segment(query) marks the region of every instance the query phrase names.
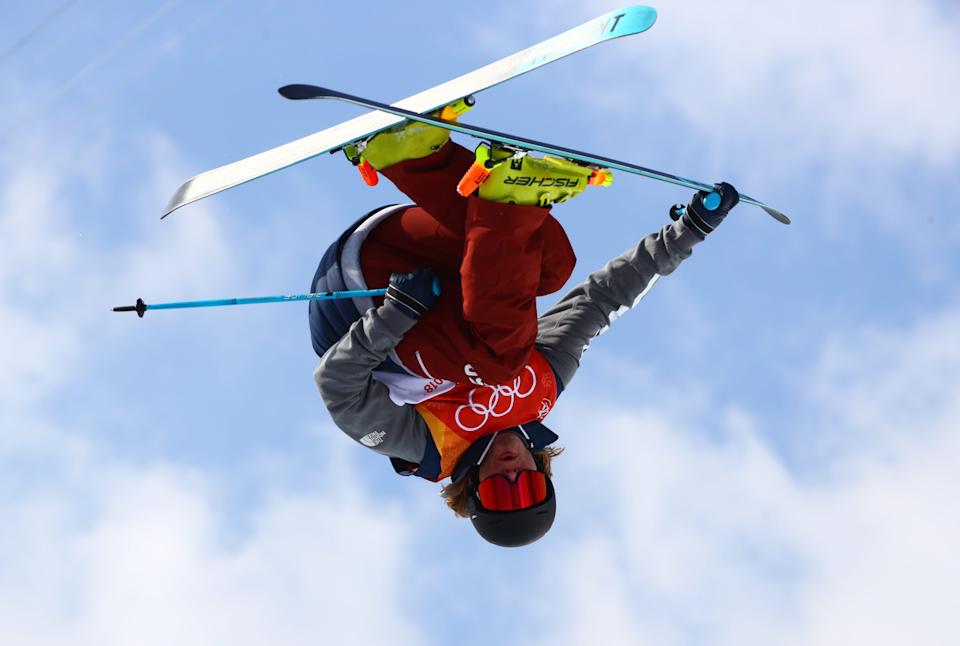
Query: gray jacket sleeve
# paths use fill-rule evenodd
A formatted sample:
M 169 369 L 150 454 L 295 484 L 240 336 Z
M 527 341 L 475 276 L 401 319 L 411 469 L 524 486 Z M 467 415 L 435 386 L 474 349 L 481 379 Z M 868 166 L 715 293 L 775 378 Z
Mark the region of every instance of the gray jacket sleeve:
M 330 347 L 321 359 L 315 371 L 314 377 L 324 403 L 338 427 L 355 440 L 379 453 L 419 464 L 425 450 L 429 429 L 414 407 L 395 404 L 390 398 L 387 386 L 373 379 L 372 372 L 416 322 L 388 301 L 378 308 L 368 310 L 337 343 Z
M 584 282 L 569 292 L 552 308 L 539 318 L 537 347 L 552 366 L 564 386 L 569 384 L 580 364 L 581 355 L 594 337 L 603 332 L 617 316 L 633 306 L 650 283 L 657 277 L 669 274 L 685 259 L 691 255 L 693 246 L 702 240 L 680 220 L 666 226 L 657 233 L 646 236 L 633 248 L 610 261 L 601 269 L 589 275 Z

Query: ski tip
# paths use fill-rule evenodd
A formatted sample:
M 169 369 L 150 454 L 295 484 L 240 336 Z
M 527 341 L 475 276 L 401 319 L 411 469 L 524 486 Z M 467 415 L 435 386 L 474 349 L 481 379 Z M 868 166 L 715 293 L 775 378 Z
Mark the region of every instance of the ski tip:
M 197 178 L 195 177 L 180 185 L 169 200 L 161 215 L 161 220 L 165 218 L 179 208 L 199 198 L 195 194 L 191 194 L 191 189 L 194 183 Z
M 314 85 L 302 84 L 291 84 L 278 88 L 278 93 L 285 98 L 292 100 L 299 100 L 319 98 L 331 94 L 329 90 Z
M 791 219 L 783 213 L 771 207 L 767 206 L 762 206 L 763 210 L 769 215 L 780 222 L 786 225 L 791 225 Z
M 298 89 L 300 86 L 296 84 L 289 84 L 281 87 L 276 90 L 282 97 L 293 100 L 300 99 Z
M 176 195 L 165 208 L 160 217 L 161 221 L 183 206 L 193 201 L 194 200 L 186 201 L 182 201 L 176 198 Z

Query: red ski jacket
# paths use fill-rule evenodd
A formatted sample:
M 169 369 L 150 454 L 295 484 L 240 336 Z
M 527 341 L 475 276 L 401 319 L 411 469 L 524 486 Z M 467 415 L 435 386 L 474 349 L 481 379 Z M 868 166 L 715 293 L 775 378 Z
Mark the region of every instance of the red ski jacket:
M 473 196 L 464 199 L 456 191 L 456 184 L 475 158 L 471 152 L 451 142 L 434 155 L 397 164 L 382 172 L 418 205 L 389 216 L 367 234 L 360 251 L 360 263 L 367 286 L 386 285 L 392 272 L 408 272 L 420 267 L 432 267 L 442 282 L 442 297 L 395 349 L 403 365 L 423 376 L 479 384 L 506 384 L 518 376 L 528 362 L 537 334 L 536 297 L 558 291 L 569 278 L 577 261 L 563 227 L 544 208 L 495 203 Z
M 332 310 L 337 301 L 311 302 L 311 328 L 320 361 L 314 376 L 322 397 L 336 424 L 359 443 L 392 458 L 397 471 L 439 481 L 480 456 L 486 441 L 495 431 L 520 425 L 537 449 L 555 441 L 557 436 L 540 424 L 576 371 L 583 351 L 618 315 L 635 304 L 656 277 L 671 273 L 701 239 L 680 220 L 647 236 L 568 293 L 538 320 L 535 297 L 558 290 L 571 274 L 575 259 L 566 234 L 545 208 L 501 204 L 458 196 L 454 187 L 474 157 L 466 150 L 451 143 L 427 158 L 403 162 L 383 172 L 417 202 L 417 206 L 387 208 L 370 214 L 342 237 L 326 254 L 314 279 L 314 289 L 359 289 L 386 285 L 390 274 L 430 266 L 440 275 L 443 291 L 435 306 L 415 322 L 390 302 L 355 301 L 351 313 Z M 319 341 L 324 324 L 337 340 L 328 346 Z M 324 304 L 335 313 L 319 317 Z M 536 379 L 523 381 L 527 371 Z

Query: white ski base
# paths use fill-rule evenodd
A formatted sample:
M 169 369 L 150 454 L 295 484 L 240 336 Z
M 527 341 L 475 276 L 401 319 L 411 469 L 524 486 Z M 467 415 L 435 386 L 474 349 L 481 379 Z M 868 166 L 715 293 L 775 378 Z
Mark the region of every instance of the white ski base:
M 654 24 L 657 14 L 652 7 L 632 6 L 613 11 L 526 49 L 452 80 L 399 101 L 394 105 L 419 113 L 431 111 L 464 97 L 478 92 L 601 42 L 646 31 Z M 339 148 L 348 143 L 365 138 L 404 120 L 395 116 L 374 111 L 303 138 L 197 175 L 180 186 L 169 201 L 161 217 L 165 217 L 180 207 L 227 189 L 283 169 L 316 156 Z

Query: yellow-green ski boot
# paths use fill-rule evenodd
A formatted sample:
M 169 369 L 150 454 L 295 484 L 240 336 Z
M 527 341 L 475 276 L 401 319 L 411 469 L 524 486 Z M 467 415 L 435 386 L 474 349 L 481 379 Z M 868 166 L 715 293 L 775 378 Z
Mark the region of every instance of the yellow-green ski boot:
M 480 144 L 476 150 L 476 160 L 457 186 L 461 195 L 470 195 L 476 190 L 482 199 L 519 205 L 549 207 L 569 200 L 583 192 L 588 185 L 605 186 L 612 184 L 613 177 L 609 170 L 579 164 L 565 159 L 549 156 L 541 158 L 531 156 L 524 151 L 517 151 Z
M 439 150 L 450 139 L 450 131 L 440 127 L 414 121 L 405 121 L 375 135 L 367 141 L 345 146 L 344 151 L 348 159 L 358 167 L 366 183 L 371 186 L 377 183 L 377 170 L 383 170 L 403 161 L 425 157 Z M 431 115 L 447 121 L 454 121 L 474 105 L 474 97 L 466 97 L 447 106 Z

